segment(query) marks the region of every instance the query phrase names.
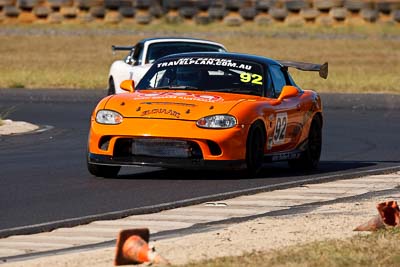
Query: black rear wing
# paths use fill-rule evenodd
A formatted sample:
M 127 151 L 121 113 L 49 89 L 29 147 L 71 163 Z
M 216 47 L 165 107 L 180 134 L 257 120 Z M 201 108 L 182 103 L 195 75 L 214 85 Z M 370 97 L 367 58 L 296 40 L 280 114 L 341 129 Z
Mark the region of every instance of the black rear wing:
M 113 52 L 118 51 L 130 51 L 136 47 L 134 46 L 120 46 L 112 45 L 112 47 L 111 47 Z
M 325 62 L 323 65 L 319 64 L 300 62 L 290 61 L 278 60 L 278 62 L 284 66 L 286 68 L 291 67 L 295 68 L 299 70 L 306 71 L 318 71 L 321 78 L 327 79 L 328 75 L 328 62 Z

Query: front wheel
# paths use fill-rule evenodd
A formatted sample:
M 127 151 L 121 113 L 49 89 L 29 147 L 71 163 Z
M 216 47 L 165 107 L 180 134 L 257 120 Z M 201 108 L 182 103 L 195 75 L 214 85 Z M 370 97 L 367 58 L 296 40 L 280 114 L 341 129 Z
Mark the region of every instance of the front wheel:
M 319 163 L 321 153 L 322 143 L 322 126 L 321 122 L 318 118 L 314 118 L 311 124 L 308 137 L 308 140 L 305 151 L 303 153 L 298 159 L 292 160 L 289 161 L 289 166 L 296 169 L 309 170 L 313 170 L 317 168 Z
M 266 140 L 265 135 L 263 128 L 260 123 L 255 123 L 257 124 L 252 125 L 249 131 L 246 147 L 246 158 L 247 170 L 248 174 L 253 176 L 258 174 L 261 170 L 263 165 L 264 159 L 264 148 Z
M 117 177 L 119 171 L 121 167 L 120 166 L 116 166 L 100 165 L 94 164 L 87 162 L 87 167 L 89 172 L 93 175 L 99 177 L 109 178 L 113 178 Z

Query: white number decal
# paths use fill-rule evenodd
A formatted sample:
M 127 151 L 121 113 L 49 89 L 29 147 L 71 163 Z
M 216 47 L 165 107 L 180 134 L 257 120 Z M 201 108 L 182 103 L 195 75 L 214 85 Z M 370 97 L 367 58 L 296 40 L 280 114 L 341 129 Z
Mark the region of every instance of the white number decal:
M 287 125 L 287 113 L 278 113 L 276 117 L 276 121 L 273 139 L 273 143 L 276 144 L 282 143 L 284 141 Z

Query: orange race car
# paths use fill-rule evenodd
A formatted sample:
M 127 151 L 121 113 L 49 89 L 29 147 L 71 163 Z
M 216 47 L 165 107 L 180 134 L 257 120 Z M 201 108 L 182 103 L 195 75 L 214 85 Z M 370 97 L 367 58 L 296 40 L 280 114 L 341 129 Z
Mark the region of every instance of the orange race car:
M 287 71 L 289 67 L 310 71 L 318 71 L 321 77 L 326 78 L 328 73 L 328 63 L 322 65 L 287 61 L 277 61 L 260 56 L 231 53 L 188 53 L 168 56 L 156 61 L 137 86 L 132 80 L 123 81 L 121 86 L 127 93 L 109 96 L 100 101 L 92 114 L 88 145 L 87 163 L 89 172 L 95 176 L 110 177 L 116 176 L 123 165 L 144 165 L 171 168 L 218 169 L 245 169 L 253 175 L 259 172 L 264 162 L 287 160 L 291 166 L 307 169 L 317 168 L 321 152 L 323 116 L 320 96 L 315 91 L 303 90 L 298 87 Z

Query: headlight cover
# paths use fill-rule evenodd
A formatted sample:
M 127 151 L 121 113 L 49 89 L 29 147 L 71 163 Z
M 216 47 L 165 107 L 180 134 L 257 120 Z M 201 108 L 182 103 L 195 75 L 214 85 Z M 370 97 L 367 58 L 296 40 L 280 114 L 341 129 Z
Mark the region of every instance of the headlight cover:
M 196 125 L 201 128 L 224 129 L 230 128 L 235 127 L 237 123 L 236 118 L 230 115 L 212 115 L 210 116 L 204 117 L 200 119 L 196 122 Z
M 123 116 L 117 112 L 110 110 L 99 110 L 96 115 L 96 122 L 102 124 L 112 124 L 110 125 L 120 124 L 123 120 Z

